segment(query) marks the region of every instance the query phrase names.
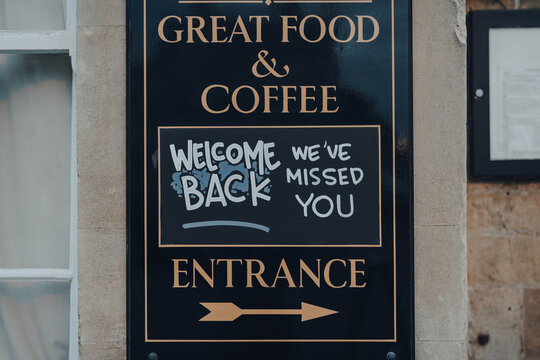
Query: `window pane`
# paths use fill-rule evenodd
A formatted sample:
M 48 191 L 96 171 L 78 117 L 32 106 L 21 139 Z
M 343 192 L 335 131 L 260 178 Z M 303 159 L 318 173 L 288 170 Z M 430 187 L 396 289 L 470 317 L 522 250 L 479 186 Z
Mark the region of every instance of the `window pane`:
M 0 268 L 67 268 L 69 264 L 70 197 L 71 71 L 68 55 L 0 55 Z
M 19 360 L 67 360 L 69 351 L 69 306 L 70 299 L 68 282 L 46 282 L 26 280 L 27 281 L 0 281 L 0 359 Z
M 65 29 L 65 21 L 64 0 L 0 0 L 0 30 L 61 30 Z

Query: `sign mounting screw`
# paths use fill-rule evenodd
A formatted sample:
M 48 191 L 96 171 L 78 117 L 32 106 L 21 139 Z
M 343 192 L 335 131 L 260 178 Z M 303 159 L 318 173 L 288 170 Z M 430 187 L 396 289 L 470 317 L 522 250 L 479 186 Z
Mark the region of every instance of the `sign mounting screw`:
M 393 352 L 388 352 L 386 355 L 386 359 L 389 360 L 395 360 L 397 359 L 397 355 Z
M 475 94 L 477 98 L 482 98 L 484 95 L 484 90 L 480 88 L 479 88 L 475 90 Z
M 158 360 L 158 356 L 155 352 L 151 352 L 153 353 L 148 354 L 148 360 Z

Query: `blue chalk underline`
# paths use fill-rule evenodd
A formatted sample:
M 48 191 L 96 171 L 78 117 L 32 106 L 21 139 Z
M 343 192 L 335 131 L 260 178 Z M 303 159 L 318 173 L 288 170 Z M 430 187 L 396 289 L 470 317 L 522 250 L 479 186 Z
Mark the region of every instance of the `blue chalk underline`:
M 243 227 L 250 228 L 266 232 L 268 233 L 270 230 L 270 228 L 266 226 L 254 223 L 248 222 L 237 221 L 219 220 L 213 221 L 207 221 L 187 223 L 182 225 L 183 228 L 186 229 L 206 227 L 221 226 L 228 226 Z

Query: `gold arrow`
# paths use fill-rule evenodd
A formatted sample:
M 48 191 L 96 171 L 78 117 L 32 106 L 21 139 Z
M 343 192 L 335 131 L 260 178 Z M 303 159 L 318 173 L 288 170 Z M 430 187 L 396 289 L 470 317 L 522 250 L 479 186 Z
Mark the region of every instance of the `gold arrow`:
M 333 310 L 303 302 L 301 302 L 301 309 L 242 309 L 230 302 L 218 303 L 206 303 L 199 303 L 211 312 L 198 321 L 226 321 L 231 322 L 243 315 L 301 315 L 301 321 L 303 322 L 314 319 L 338 313 L 339 312 Z

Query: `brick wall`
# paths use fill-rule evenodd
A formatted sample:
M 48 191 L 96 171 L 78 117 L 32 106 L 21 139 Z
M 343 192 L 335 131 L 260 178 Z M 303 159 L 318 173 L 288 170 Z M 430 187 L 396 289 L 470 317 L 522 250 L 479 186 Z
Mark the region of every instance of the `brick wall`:
M 487 10 L 510 9 L 523 9 L 540 8 L 540 0 L 467 0 L 467 10 Z
M 468 221 L 467 225 L 468 241 L 469 321 L 469 353 L 470 359 L 510 360 L 519 359 L 533 360 L 540 359 L 540 182 L 484 182 L 468 181 Z M 540 0 L 467 0 L 467 10 L 525 9 L 540 8 Z
M 468 182 L 468 268 L 470 309 L 469 322 L 470 359 L 510 360 L 517 359 L 540 359 L 540 183 L 490 183 Z

